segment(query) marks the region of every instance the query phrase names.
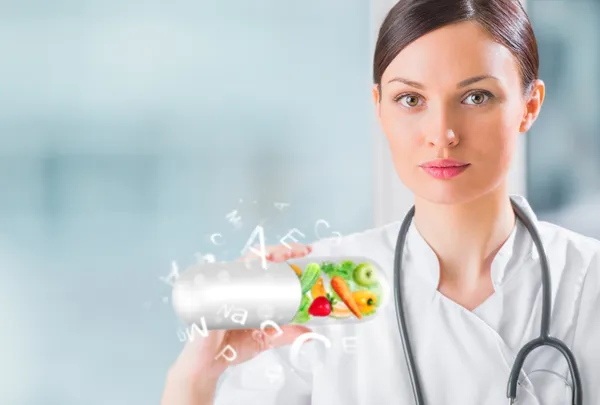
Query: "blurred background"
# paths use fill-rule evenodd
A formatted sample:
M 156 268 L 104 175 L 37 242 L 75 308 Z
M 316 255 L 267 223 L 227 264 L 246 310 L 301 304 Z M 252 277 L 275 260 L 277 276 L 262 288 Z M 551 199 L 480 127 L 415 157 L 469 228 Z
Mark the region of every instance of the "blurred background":
M 540 75 L 547 85 L 547 92 L 542 111 L 531 131 L 527 134 L 527 197 L 540 218 L 557 223 L 600 240 L 600 117 L 597 111 L 597 93 L 600 89 L 600 46 L 600 0 L 526 0 L 528 11 L 537 37 L 540 54 Z
M 276 243 L 287 234 L 304 244 L 336 233 L 349 234 L 398 218 L 387 210 L 392 199 L 386 194 L 397 177 L 378 164 L 385 145 L 374 123 L 370 92 L 372 40 L 383 12 L 395 2 L 387 0 L 224 1 L 94 0 L 0 1 L 0 276 L 0 379 L 0 403 L 10 405 L 119 405 L 159 403 L 166 371 L 182 346 L 177 333 L 180 327 L 169 304 L 169 275 L 200 260 L 232 260 L 240 256 L 258 226 L 263 228 L 267 245 Z M 541 75 L 548 87 L 544 110 L 528 136 L 523 174 L 527 196 L 539 217 L 600 239 L 600 120 L 595 110 L 600 66 L 600 0 L 527 0 L 541 52 Z

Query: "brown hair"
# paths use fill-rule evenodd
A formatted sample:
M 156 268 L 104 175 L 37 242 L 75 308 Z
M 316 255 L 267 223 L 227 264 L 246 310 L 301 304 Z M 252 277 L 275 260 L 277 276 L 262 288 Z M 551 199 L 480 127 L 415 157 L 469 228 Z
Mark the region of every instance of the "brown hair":
M 473 21 L 478 23 L 499 43 L 505 46 L 516 58 L 520 71 L 523 91 L 527 95 L 532 84 L 538 77 L 539 59 L 536 39 L 528 16 L 519 0 L 400 0 L 388 13 L 381 26 L 375 48 L 373 66 L 373 80 L 381 90 L 381 78 L 384 71 L 401 50 L 420 37 L 434 30 L 450 24 L 466 21 Z

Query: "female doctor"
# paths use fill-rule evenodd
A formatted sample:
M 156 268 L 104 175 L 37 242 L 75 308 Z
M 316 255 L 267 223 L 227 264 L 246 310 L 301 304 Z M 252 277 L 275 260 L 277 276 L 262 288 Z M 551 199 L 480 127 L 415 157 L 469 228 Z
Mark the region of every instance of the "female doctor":
M 375 51 L 373 95 L 379 122 L 388 141 L 398 176 L 414 194 L 415 209 L 402 250 L 402 289 L 407 328 L 424 404 L 503 405 L 507 403 L 507 382 L 518 351 L 527 343 L 539 336 L 543 305 L 541 257 L 524 223 L 516 216 L 507 191 L 507 175 L 518 137 L 530 129 L 539 113 L 545 95 L 544 83 L 538 79 L 538 50 L 530 23 L 518 0 L 402 0 L 389 12 L 381 27 Z M 283 335 L 274 340 L 249 330 L 211 331 L 208 337 L 189 341 L 168 372 L 162 405 L 301 405 L 415 405 L 414 389 L 405 358 L 394 305 L 390 305 L 369 323 L 309 328 L 330 340 L 329 348 L 316 338 L 306 344 L 307 367 L 290 364 L 289 347 L 296 338 L 310 329 L 303 326 L 285 326 Z M 573 353 L 580 373 L 583 405 L 600 405 L 600 242 L 537 219 L 524 198 L 512 196 L 513 200 L 538 229 L 547 256 L 552 281 L 549 335 L 562 341 Z M 396 222 L 343 237 L 320 240 L 310 246 L 271 247 L 269 260 L 280 261 L 309 254 L 316 256 L 366 256 L 378 262 L 392 281 L 397 238 L 403 221 Z M 516 403 L 523 405 L 570 405 L 575 385 L 564 356 L 557 349 L 545 346 L 530 353 L 519 376 Z M 227 344 L 237 349 L 237 357 L 231 363 L 218 354 Z M 350 338 L 355 346 L 351 351 L 341 343 Z

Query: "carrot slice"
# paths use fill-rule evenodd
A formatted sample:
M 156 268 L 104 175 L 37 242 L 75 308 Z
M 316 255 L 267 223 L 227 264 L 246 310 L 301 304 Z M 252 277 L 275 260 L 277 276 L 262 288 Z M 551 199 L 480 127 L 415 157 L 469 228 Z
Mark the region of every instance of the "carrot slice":
M 301 276 L 302 272 L 302 271 L 297 265 L 293 264 L 289 264 L 291 268 L 295 271 L 298 276 Z
M 331 286 L 341 299 L 352 312 L 358 319 L 362 319 L 362 315 L 358 306 L 353 297 L 350 289 L 347 283 L 342 277 L 338 276 L 334 276 L 331 280 Z

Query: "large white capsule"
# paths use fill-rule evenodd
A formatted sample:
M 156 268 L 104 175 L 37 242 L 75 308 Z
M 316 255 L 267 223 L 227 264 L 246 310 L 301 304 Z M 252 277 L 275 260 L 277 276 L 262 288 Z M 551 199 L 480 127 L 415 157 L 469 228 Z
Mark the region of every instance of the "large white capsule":
M 261 260 L 198 264 L 191 267 L 182 273 L 173 287 L 172 303 L 176 313 L 186 323 L 198 325 L 209 330 L 259 328 L 271 321 L 281 326 L 291 324 L 321 325 L 336 323 L 352 323 L 365 322 L 375 317 L 389 301 L 390 286 L 381 268 L 372 260 L 362 257 L 305 257 L 277 263 L 267 261 L 267 268 L 263 268 Z

